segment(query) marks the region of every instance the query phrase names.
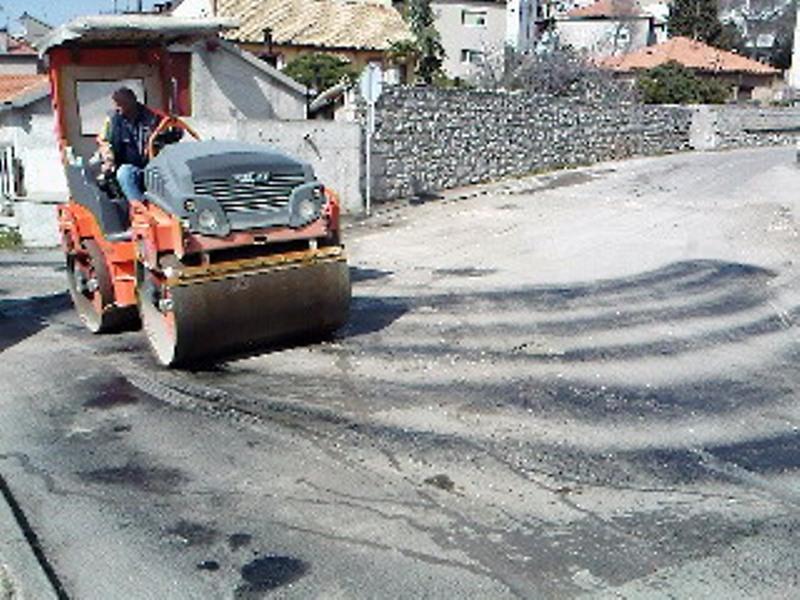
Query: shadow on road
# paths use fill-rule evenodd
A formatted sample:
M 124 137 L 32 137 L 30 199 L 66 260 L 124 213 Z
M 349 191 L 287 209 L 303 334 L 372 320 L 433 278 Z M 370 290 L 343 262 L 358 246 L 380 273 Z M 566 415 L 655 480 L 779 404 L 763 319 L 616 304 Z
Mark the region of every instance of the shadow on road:
M 20 299 L 0 299 L 0 352 L 13 346 L 44 329 L 47 325 L 47 319 L 51 316 L 71 308 L 69 293 L 58 294 Z
M 767 284 L 777 274 L 755 266 L 707 260 L 673 263 L 664 268 L 634 276 L 566 286 L 536 286 L 476 293 L 455 293 L 361 301 L 366 310 L 354 312 L 353 320 L 374 317 L 369 302 L 376 304 L 378 314 L 382 305 L 417 313 L 417 318 L 397 335 L 398 343 L 372 344 L 371 351 L 390 353 L 394 356 L 405 354 L 437 356 L 454 352 L 508 362 L 547 362 L 568 363 L 615 360 L 631 360 L 692 352 L 781 331 L 800 313 L 799 307 L 782 316 L 769 307 L 772 292 Z M 510 343 L 500 349 L 492 340 L 507 339 Z M 543 348 L 543 343 L 557 341 L 553 349 Z M 451 341 L 445 346 L 438 341 L 439 336 Z M 421 313 L 433 315 L 427 324 Z M 437 329 L 437 337 L 428 334 L 433 329 Z M 704 322 L 696 327 L 691 326 L 693 321 Z
M 645 384 L 640 365 L 666 373 L 675 368 L 669 361 L 692 353 L 701 361 L 706 352 L 746 346 L 750 341 L 786 332 L 800 313 L 800 307 L 781 314 L 773 308 L 774 290 L 768 285 L 777 273 L 756 266 L 713 260 L 696 260 L 670 264 L 662 268 L 632 276 L 571 285 L 534 286 L 488 292 L 427 294 L 411 297 L 356 298 L 350 324 L 342 331 L 342 339 L 389 368 L 392 362 L 403 359 L 429 365 L 456 364 L 454 379 L 440 378 L 427 382 L 383 380 L 394 389 L 389 396 L 412 400 L 457 392 L 467 410 L 502 410 L 506 408 L 591 421 L 643 418 L 667 421 L 693 415 L 730 413 L 744 408 L 787 401 L 794 390 L 779 373 L 767 373 L 756 382 L 748 378 L 753 374 L 719 373 L 700 380 L 681 380 L 681 373 L 675 373 L 675 384 Z M 630 369 L 631 382 L 623 384 L 572 376 L 609 368 Z M 569 368 L 563 378 L 541 378 L 542 367 Z M 756 368 L 760 359 L 753 355 Z M 381 336 L 368 335 L 381 330 Z

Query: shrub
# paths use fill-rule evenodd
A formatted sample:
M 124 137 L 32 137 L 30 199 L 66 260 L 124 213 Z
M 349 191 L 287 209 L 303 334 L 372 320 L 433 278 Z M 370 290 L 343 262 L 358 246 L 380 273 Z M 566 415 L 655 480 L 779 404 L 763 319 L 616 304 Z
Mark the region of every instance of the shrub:
M 727 85 L 716 79 L 705 79 L 698 76 L 690 69 L 674 61 L 667 63 L 648 70 L 638 77 L 637 87 L 643 102 L 650 104 L 722 104 L 730 97 L 730 90 Z
M 0 249 L 13 249 L 21 246 L 23 241 L 18 229 L 0 225 Z
M 320 92 L 336 85 L 343 80 L 354 81 L 357 77 L 357 73 L 354 67 L 345 59 L 327 54 L 314 53 L 299 56 L 288 63 L 283 72 L 305 86 Z

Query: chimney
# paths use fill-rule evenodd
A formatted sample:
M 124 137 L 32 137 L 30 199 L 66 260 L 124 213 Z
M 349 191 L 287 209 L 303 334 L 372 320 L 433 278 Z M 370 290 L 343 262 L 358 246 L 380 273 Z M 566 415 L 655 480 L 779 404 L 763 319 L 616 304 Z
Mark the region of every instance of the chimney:
M 0 54 L 8 54 L 9 50 L 9 36 L 8 31 L 6 27 L 0 27 Z

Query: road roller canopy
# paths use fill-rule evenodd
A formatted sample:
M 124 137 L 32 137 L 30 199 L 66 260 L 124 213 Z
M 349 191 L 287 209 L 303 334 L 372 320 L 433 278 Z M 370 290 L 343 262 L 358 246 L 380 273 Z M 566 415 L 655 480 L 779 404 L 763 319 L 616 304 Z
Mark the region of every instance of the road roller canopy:
M 141 46 L 166 45 L 192 38 L 211 36 L 215 36 L 225 30 L 235 28 L 238 24 L 237 19 L 221 18 L 184 18 L 165 15 L 103 15 L 80 17 L 58 28 L 37 43 L 40 54 L 44 55 L 54 48 L 65 46 L 73 47 L 86 46 Z
M 96 138 L 112 106 L 110 98 L 114 90 L 124 86 L 134 91 L 140 101 L 154 109 L 180 116 L 191 114 L 191 45 L 201 40 L 216 41 L 220 32 L 236 25 L 236 20 L 212 18 L 180 18 L 162 15 L 110 15 L 78 18 L 59 28 L 39 42 L 38 49 L 48 59 L 58 133 L 65 164 L 85 164 L 97 149 Z

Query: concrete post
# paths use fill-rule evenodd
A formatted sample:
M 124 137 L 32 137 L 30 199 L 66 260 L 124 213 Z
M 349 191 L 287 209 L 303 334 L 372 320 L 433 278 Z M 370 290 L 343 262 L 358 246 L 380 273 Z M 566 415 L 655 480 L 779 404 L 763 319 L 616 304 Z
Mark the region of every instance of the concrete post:
M 796 21 L 794 36 L 791 67 L 790 68 L 788 76 L 788 83 L 790 87 L 796 90 L 800 89 L 800 3 L 797 4 L 797 13 L 798 17 Z
M 692 119 L 690 129 L 690 138 L 689 143 L 690 147 L 696 150 L 712 150 L 716 148 L 718 143 L 717 134 L 717 112 L 716 108 L 705 105 L 692 106 Z

